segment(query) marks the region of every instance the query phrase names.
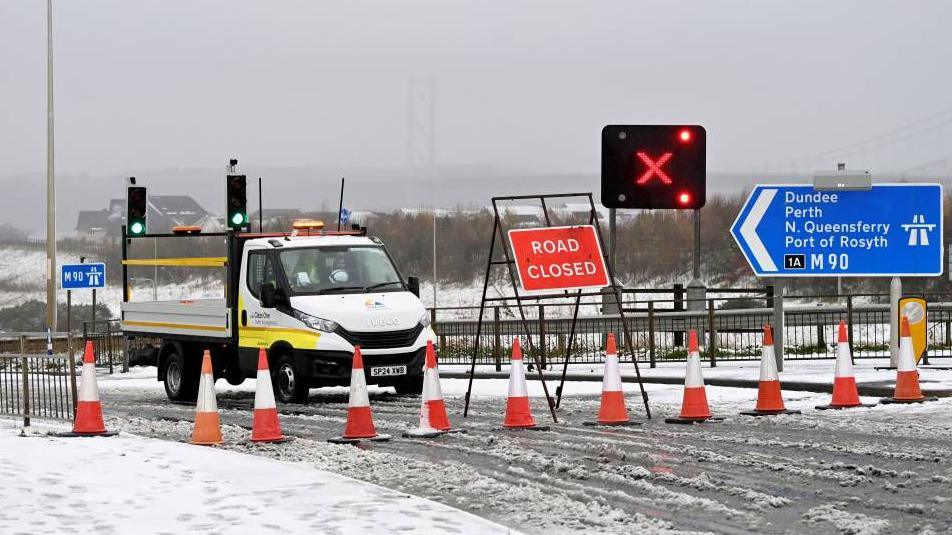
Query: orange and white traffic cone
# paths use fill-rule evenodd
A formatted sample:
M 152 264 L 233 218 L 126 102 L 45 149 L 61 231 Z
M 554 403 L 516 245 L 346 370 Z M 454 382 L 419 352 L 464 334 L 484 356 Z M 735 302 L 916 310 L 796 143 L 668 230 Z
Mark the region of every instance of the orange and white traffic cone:
M 742 415 L 758 416 L 784 414 L 801 414 L 800 410 L 787 410 L 782 399 L 781 388 L 773 344 L 772 329 L 770 325 L 765 325 L 764 330 L 757 403 L 754 410 L 741 412 Z
M 107 431 L 104 424 L 95 368 L 95 355 L 92 341 L 87 341 L 84 350 L 83 363 L 80 388 L 72 432 L 61 433 L 57 436 L 112 436 L 117 433 Z
M 588 426 L 623 426 L 640 425 L 640 422 L 635 422 L 630 420 L 626 409 L 615 337 L 614 333 L 609 333 L 606 345 L 606 352 L 603 376 L 603 385 L 600 405 L 597 420 L 593 422 L 589 421 L 582 423 Z
M 708 421 L 718 421 L 724 419 L 712 417 L 707 400 L 705 387 L 701 370 L 698 342 L 696 329 L 689 330 L 689 346 L 686 364 L 686 374 L 683 395 L 682 408 L 679 416 L 675 418 L 666 418 L 664 422 L 669 423 L 685 424 Z
M 266 351 L 263 347 L 259 349 L 256 388 L 251 438 L 252 442 L 278 443 L 287 441 L 287 437 L 283 435 L 278 416 Z
M 220 416 L 218 411 L 214 383 L 214 378 L 210 352 L 205 350 L 203 356 L 200 381 L 196 407 L 195 419 L 191 443 L 198 445 L 217 445 L 223 442 L 220 423 Z
M 884 404 L 901 403 L 919 403 L 927 401 L 937 401 L 938 397 L 927 397 L 922 394 L 919 382 L 919 376 L 916 364 L 907 316 L 902 316 L 901 326 L 900 350 L 897 368 L 897 376 L 894 396 L 890 398 L 881 398 L 880 402 Z
M 369 400 L 360 347 L 355 345 L 349 396 L 347 422 L 342 436 L 328 439 L 331 443 L 342 444 L 356 443 L 363 440 L 382 441 L 390 440 L 391 436 L 377 433 L 373 420 Z
M 506 411 L 503 425 L 503 429 L 517 429 L 548 430 L 549 426 L 537 426 L 531 411 L 527 390 L 525 371 L 523 367 L 520 341 L 517 336 L 513 341 L 510 368 L 510 377 Z
M 815 406 L 819 410 L 852 408 L 857 407 L 872 407 L 876 404 L 863 404 L 859 397 L 848 339 L 846 323 L 841 320 L 838 331 L 837 353 L 831 404 Z
M 424 379 L 419 424 L 417 428 L 404 433 L 404 437 L 429 438 L 452 432 L 465 432 L 461 429 L 452 429 L 448 417 L 441 389 L 435 351 L 432 341 L 427 341 L 426 354 L 424 369 Z

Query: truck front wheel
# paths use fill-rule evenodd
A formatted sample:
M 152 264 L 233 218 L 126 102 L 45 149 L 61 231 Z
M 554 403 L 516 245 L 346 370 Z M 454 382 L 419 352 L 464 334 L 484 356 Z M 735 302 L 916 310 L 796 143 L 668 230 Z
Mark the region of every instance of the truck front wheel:
M 394 385 L 397 395 L 421 395 L 423 390 L 423 381 L 424 377 L 422 376 L 412 376 L 399 381 Z
M 272 375 L 273 390 L 277 401 L 284 403 L 304 403 L 307 401 L 309 392 L 309 384 L 307 378 L 302 376 L 296 369 L 294 363 L 294 359 L 288 354 L 278 356 L 274 365 Z
M 196 400 L 200 377 L 199 370 L 194 366 L 194 362 L 190 363 L 174 349 L 168 356 L 165 366 L 164 382 L 165 390 L 169 399 L 175 401 L 191 401 Z

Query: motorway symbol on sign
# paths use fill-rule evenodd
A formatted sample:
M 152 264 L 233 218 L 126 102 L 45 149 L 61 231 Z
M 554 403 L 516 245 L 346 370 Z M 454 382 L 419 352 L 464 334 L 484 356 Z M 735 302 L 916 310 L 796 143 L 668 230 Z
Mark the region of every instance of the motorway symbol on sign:
M 82 264 L 65 264 L 61 266 L 61 288 L 69 290 L 92 289 L 104 288 L 106 283 L 105 263 L 84 263 Z
M 352 214 L 350 210 L 346 208 L 341 208 L 339 216 L 340 222 L 343 226 L 349 224 Z
M 817 191 L 810 185 L 759 185 L 754 188 L 731 228 L 731 233 L 757 276 L 941 276 L 943 269 L 943 192 L 940 184 L 877 184 L 867 191 Z
M 515 229 L 508 232 L 511 248 L 522 288 L 527 292 L 597 288 L 608 286 L 609 282 L 605 263 L 594 225 L 550 227 L 528 229 Z

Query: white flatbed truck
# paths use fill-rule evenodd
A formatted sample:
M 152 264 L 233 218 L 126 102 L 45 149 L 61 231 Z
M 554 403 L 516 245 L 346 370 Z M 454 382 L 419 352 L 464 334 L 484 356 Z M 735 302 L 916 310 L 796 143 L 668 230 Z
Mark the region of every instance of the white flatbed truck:
M 419 281 L 414 277 L 404 280 L 380 239 L 367 236 L 366 231 L 326 232 L 315 223 L 310 227 L 285 233 L 181 233 L 128 235 L 123 228 L 123 302 L 121 308 L 121 327 L 126 338 L 146 340 L 169 399 L 178 401 L 193 400 L 197 394 L 203 350 L 210 350 L 215 375 L 235 385 L 256 376 L 259 348 L 267 349 L 276 399 L 281 402 L 306 402 L 310 387 L 349 385 L 354 348 L 360 345 L 368 384 L 393 386 L 400 395 L 421 393 L 426 342 L 435 338 L 430 325 L 430 317 L 419 298 Z M 164 301 L 129 301 L 128 267 L 149 265 L 208 267 L 226 269 L 225 298 Z M 127 244 L 138 238 L 172 238 L 184 240 L 212 236 L 224 236 L 228 251 L 225 257 L 138 259 L 127 259 Z

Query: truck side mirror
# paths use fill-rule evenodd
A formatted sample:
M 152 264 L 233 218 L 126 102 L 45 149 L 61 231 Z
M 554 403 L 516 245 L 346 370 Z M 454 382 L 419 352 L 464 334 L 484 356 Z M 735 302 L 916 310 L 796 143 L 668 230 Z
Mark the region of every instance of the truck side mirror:
M 260 287 L 260 297 L 262 308 L 274 308 L 276 305 L 276 291 L 274 283 L 268 282 L 262 284 Z
M 419 298 L 420 294 L 420 282 L 418 277 L 410 276 L 407 281 L 408 290 L 413 294 Z

